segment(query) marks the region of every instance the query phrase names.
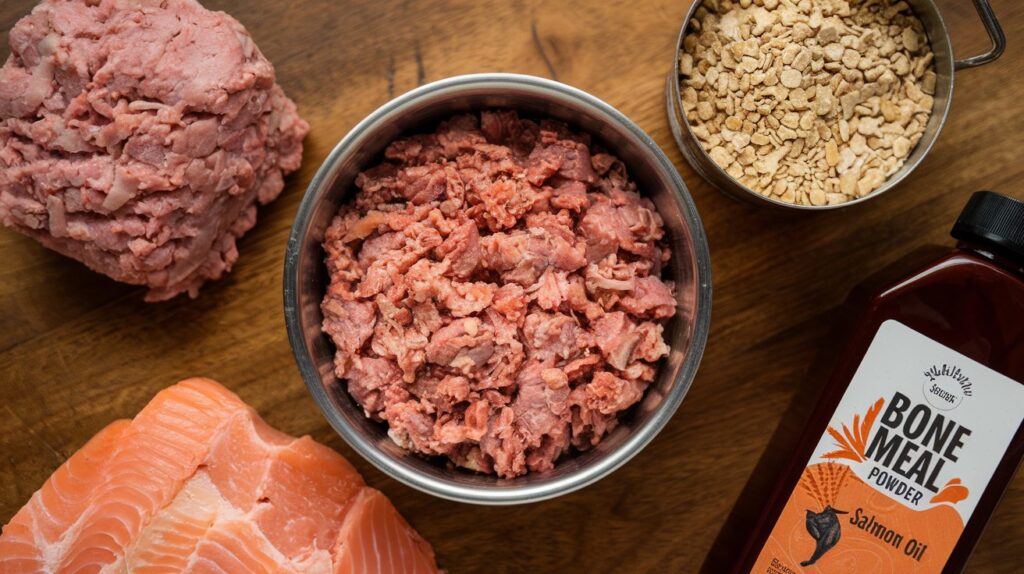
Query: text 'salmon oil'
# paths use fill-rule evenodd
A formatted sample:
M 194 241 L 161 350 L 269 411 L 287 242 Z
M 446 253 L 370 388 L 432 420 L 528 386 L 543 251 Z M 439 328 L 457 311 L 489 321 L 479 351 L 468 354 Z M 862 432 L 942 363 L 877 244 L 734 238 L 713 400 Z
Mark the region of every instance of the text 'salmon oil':
M 857 314 L 848 337 L 807 425 L 777 483 L 764 494 L 754 516 L 746 524 L 746 538 L 732 549 L 733 566 L 712 570 L 762 574 L 819 573 L 941 573 L 960 572 L 1024 453 L 1024 203 L 988 191 L 974 194 L 952 230 L 960 245 L 922 267 L 902 270 L 902 278 L 851 298 Z

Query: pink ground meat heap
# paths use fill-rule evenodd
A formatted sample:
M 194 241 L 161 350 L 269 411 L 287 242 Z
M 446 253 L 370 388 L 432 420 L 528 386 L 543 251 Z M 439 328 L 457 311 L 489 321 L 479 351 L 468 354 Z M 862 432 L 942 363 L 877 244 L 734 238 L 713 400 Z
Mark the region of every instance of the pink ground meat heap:
M 118 0 L 45 0 L 10 31 L 11 56 L 0 70 L 0 222 L 119 281 L 148 286 L 147 300 L 165 299 L 186 291 L 194 297 L 202 283 L 226 273 L 237 258 L 236 240 L 255 224 L 257 206 L 277 198 L 283 187 L 283 176 L 299 167 L 307 124 L 297 116 L 295 106 L 275 83 L 273 69 L 241 24 L 223 13 L 209 11 L 193 0 L 123 2 Z
M 455 465 L 508 478 L 550 469 L 564 452 L 590 449 L 615 427 L 623 411 L 639 401 L 656 374 L 656 362 L 670 351 L 663 339 L 663 323 L 677 312 L 673 285 L 659 278 L 669 258 L 662 222 L 650 201 L 640 196 L 619 159 L 591 148 L 589 136 L 571 132 L 564 123 L 542 120 L 538 123 L 508 111 L 486 111 L 479 115 L 459 116 L 441 124 L 435 133 L 395 141 L 385 150 L 385 162 L 357 176 L 356 200 L 342 209 L 329 226 L 324 244 L 331 285 L 323 302 L 324 330 L 336 343 L 336 372 L 369 417 L 387 422 L 391 439 L 410 451 L 449 458 Z

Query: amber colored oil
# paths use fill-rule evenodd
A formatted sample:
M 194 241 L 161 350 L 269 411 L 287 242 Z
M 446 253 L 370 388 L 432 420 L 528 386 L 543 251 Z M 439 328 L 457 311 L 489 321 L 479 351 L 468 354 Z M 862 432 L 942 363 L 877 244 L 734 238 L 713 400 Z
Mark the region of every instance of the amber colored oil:
M 788 415 L 807 421 L 795 441 L 778 431 L 704 565 L 703 572 L 750 572 L 798 480 L 881 324 L 892 319 L 1018 382 L 1024 381 L 1024 262 L 996 256 L 962 242 L 956 249 L 915 268 L 898 264 L 881 272 L 853 292 L 843 310 L 846 341 L 837 355 L 826 361 L 833 368 L 815 369 L 829 377 L 809 415 L 794 407 Z M 944 567 L 943 573 L 960 572 L 1024 455 L 1024 428 L 1019 427 Z M 760 474 L 767 469 L 777 471 L 769 475 Z

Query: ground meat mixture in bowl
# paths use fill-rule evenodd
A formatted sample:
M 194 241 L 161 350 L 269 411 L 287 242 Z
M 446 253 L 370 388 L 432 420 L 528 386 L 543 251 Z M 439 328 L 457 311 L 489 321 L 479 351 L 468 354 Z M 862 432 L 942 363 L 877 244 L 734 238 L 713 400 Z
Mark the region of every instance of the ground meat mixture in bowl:
M 704 234 L 689 196 L 670 162 L 640 129 L 605 103 L 564 85 L 526 76 L 488 75 L 453 78 L 420 88 L 382 107 L 353 130 L 331 154 L 312 184 L 295 223 L 286 261 L 286 317 L 296 356 L 311 391 L 332 424 L 361 454 L 390 474 L 411 485 L 447 498 L 493 504 L 538 500 L 571 491 L 604 476 L 642 448 L 674 413 L 693 377 L 703 349 L 710 309 L 710 278 Z
M 515 111 L 487 110 L 446 119 L 435 132 L 397 140 L 384 150 L 385 161 L 356 176 L 357 197 L 332 220 L 325 239 L 330 285 L 322 305 L 324 329 L 337 347 L 335 372 L 369 417 L 387 422 L 390 436 L 397 444 L 420 454 L 444 456 L 460 467 L 511 478 L 533 471 L 547 471 L 571 448 L 589 450 L 616 426 L 621 412 L 638 402 L 654 378 L 656 363 L 670 351 L 663 338 L 663 322 L 677 313 L 674 285 L 659 278 L 670 257 L 662 222 L 650 200 L 640 196 L 619 159 L 591 148 L 590 138 L 557 121 L 520 119 Z

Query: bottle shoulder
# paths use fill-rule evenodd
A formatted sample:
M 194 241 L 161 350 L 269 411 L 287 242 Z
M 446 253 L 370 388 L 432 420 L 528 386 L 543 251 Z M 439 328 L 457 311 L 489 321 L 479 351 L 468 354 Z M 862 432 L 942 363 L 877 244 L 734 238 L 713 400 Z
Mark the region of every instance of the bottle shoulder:
M 904 270 L 903 275 L 860 295 L 850 304 L 857 309 L 859 327 L 866 342 L 884 321 L 894 320 L 952 349 L 993 368 L 1017 380 L 1024 381 L 1024 365 L 1020 359 L 1024 354 L 1024 276 L 969 250 L 956 249 L 928 263 Z
M 878 299 L 886 299 L 901 296 L 922 289 L 934 291 L 936 295 L 944 288 L 953 291 L 966 288 L 973 290 L 989 288 L 1005 291 L 1019 290 L 1024 293 L 1024 275 L 1018 274 L 992 260 L 966 250 L 956 249 L 922 266 L 911 268 L 910 272 L 882 287 L 874 296 Z

